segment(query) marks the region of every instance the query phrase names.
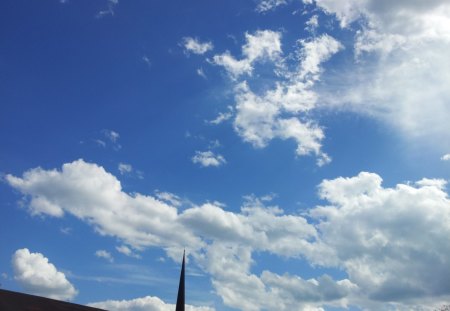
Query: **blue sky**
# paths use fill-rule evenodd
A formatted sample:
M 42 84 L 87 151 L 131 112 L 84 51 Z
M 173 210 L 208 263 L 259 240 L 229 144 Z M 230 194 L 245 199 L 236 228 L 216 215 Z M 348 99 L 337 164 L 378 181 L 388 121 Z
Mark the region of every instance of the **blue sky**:
M 450 63 L 447 53 L 450 43 L 450 6 L 446 1 L 302 0 L 194 1 L 56 0 L 35 1 L 7 0 L 0 2 L 0 178 L 0 287 L 113 310 L 173 310 L 183 248 L 188 252 L 186 300 L 192 310 L 434 310 L 450 301 L 450 203 L 446 184 L 450 176 Z

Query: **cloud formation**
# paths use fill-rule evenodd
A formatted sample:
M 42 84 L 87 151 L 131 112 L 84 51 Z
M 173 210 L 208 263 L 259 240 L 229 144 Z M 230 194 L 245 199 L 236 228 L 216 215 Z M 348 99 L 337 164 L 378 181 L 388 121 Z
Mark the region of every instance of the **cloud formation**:
M 256 11 L 262 13 L 272 10 L 279 6 L 283 5 L 287 3 L 286 0 L 263 0 L 259 2 L 256 8 Z
M 113 261 L 114 263 L 114 258 L 112 256 L 108 251 L 104 250 L 98 250 L 95 252 L 95 256 L 99 258 L 102 258 L 112 263 Z
M 187 53 L 192 53 L 200 55 L 204 54 L 209 51 L 213 49 L 213 44 L 210 42 L 201 42 L 196 38 L 188 37 L 184 37 L 182 41 L 182 42 L 184 48 Z
M 119 0 L 108 0 L 107 4 L 107 8 L 98 12 L 96 15 L 96 18 L 102 18 L 109 15 L 112 16 L 116 15 L 115 14 L 115 9 L 118 4 L 119 4 Z M 67 1 L 65 1 L 61 3 L 65 3 Z
M 215 154 L 214 152 L 209 150 L 210 151 L 196 151 L 195 155 L 192 158 L 192 162 L 196 164 L 198 164 L 203 167 L 211 167 L 209 166 L 217 167 L 227 163 L 223 156 L 219 154 Z
M 322 77 L 326 84 L 316 84 L 315 93 L 319 105 L 330 109 L 349 110 L 377 119 L 397 130 L 408 140 L 434 143 L 435 148 L 448 149 L 450 145 L 450 135 L 448 130 L 447 121 L 450 117 L 450 109 L 447 100 L 450 96 L 450 61 L 447 56 L 450 45 L 450 4 L 446 0 L 420 1 L 399 1 L 355 0 L 345 1 L 323 0 L 302 0 L 307 9 L 319 10 L 338 22 L 341 29 L 353 35 L 353 39 L 348 42 L 346 48 L 353 50 L 353 57 L 337 65 L 339 69 Z M 257 8 L 266 8 L 270 10 L 293 1 L 259 1 Z M 313 16 L 306 23 L 306 29 L 312 31 L 317 23 Z
M 14 279 L 24 288 L 26 292 L 32 294 L 60 300 L 71 300 L 77 295 L 77 291 L 73 285 L 68 281 L 63 273 L 57 270 L 55 266 L 41 253 L 32 253 L 26 248 L 16 250 L 12 258 L 12 263 L 14 271 Z
M 119 171 L 121 175 L 128 174 L 126 173 L 130 173 L 134 170 L 133 169 L 132 165 L 124 163 L 119 163 L 118 168 Z
M 437 146 L 449 147 L 449 135 L 447 121 L 450 116 L 450 110 L 447 100 L 450 95 L 449 83 L 450 79 L 450 61 L 447 56 L 450 45 L 450 4 L 446 1 L 439 0 L 427 2 L 419 1 L 363 1 L 357 0 L 347 1 L 313 0 L 304 2 L 314 3 L 325 12 L 335 16 L 342 28 L 355 28 L 353 46 L 356 63 L 333 76 L 330 83 L 339 81 L 338 85 L 329 87 L 330 94 L 325 89 L 321 95 L 323 103 L 347 108 L 379 119 L 398 129 L 404 136 L 410 139 L 431 140 L 440 142 Z
M 245 35 L 246 43 L 242 48 L 242 52 L 243 58 L 239 60 L 235 59 L 228 51 L 222 54 L 218 54 L 213 57 L 212 63 L 218 65 L 223 66 L 231 77 L 235 79 L 244 74 L 251 75 L 253 71 L 253 66 L 256 61 L 273 61 L 279 58 L 281 53 L 281 33 L 268 30 L 257 30 L 254 34 L 246 33 Z
M 281 81 L 277 81 L 274 87 L 257 93 L 252 90 L 247 80 L 237 81 L 234 92 L 235 96 L 235 116 L 233 124 L 235 130 L 243 140 L 258 148 L 263 148 L 273 139 L 294 139 L 297 144 L 296 155 L 301 156 L 313 154 L 317 157 L 317 164 L 321 166 L 330 162 L 331 158 L 321 150 L 321 142 L 325 136 L 321 127 L 313 120 L 307 117 L 306 113 L 316 108 L 317 96 L 313 88 L 323 71 L 322 64 L 339 51 L 343 46 L 331 36 L 325 35 L 309 40 L 303 40 L 299 41 L 300 64 L 293 71 L 285 70 L 281 47 L 281 33 L 267 30 L 265 31 L 257 31 L 254 35 L 246 34 L 246 43 L 242 48 L 245 58 L 237 60 L 227 53 L 214 56 L 214 62 L 224 67 L 234 80 L 244 73 L 252 75 L 254 62 L 259 59 L 273 62 L 282 77 Z
M 48 215 L 61 218 L 66 212 L 94 226 L 97 232 L 106 235 L 120 237 L 129 245 L 138 249 L 150 246 L 162 246 L 199 245 L 200 241 L 197 237 L 184 233 L 180 225 L 176 223 L 177 209 L 151 196 L 136 194 L 131 195 L 122 191 L 121 185 L 117 178 L 99 166 L 79 160 L 71 163 L 64 164 L 61 171 L 53 170 L 48 171 L 38 168 L 26 172 L 22 179 L 8 175 L 5 179 L 15 188 L 30 195 L 29 208 L 30 213 L 34 215 Z
M 450 298 L 450 288 L 446 277 L 450 272 L 450 247 L 447 241 L 450 234 L 450 201 L 445 190 L 445 181 L 437 179 L 423 179 L 415 183 L 401 184 L 391 188 L 383 188 L 380 175 L 364 172 L 349 178 L 340 177 L 332 180 L 324 180 L 319 186 L 319 195 L 327 205 L 310 208 L 306 217 L 286 214 L 278 206 L 266 206 L 264 201 L 250 196 L 238 212 L 227 211 L 219 205 L 209 203 L 180 210 L 153 197 L 140 194 L 130 195 L 122 191 L 119 180 L 99 166 L 80 160 L 63 165 L 62 171 L 35 169 L 25 172 L 22 177 L 6 176 L 6 181 L 26 197 L 30 213 L 61 217 L 67 212 L 90 224 L 101 234 L 114 236 L 123 241 L 125 246 L 137 250 L 152 246 L 163 247 L 169 256 L 178 259 L 184 245 L 197 265 L 211 275 L 213 287 L 226 304 L 239 309 L 252 310 L 268 309 L 289 310 L 298 305 L 301 309 L 354 305 L 364 308 L 381 309 L 393 306 L 399 310 L 408 310 L 428 307 Z M 253 252 L 265 252 L 287 258 L 305 258 L 310 265 L 337 268 L 348 274 L 346 278 L 337 281 L 326 275 L 305 279 L 298 275 L 278 274 L 264 269 L 259 275 L 252 272 Z
M 147 296 L 146 297 L 138 298 L 130 300 L 111 300 L 100 302 L 93 303 L 89 304 L 89 306 L 112 311 L 172 311 L 175 309 L 175 305 L 166 303 L 157 297 Z M 185 306 L 186 311 L 212 311 L 215 309 L 208 307 L 197 307 L 190 305 Z

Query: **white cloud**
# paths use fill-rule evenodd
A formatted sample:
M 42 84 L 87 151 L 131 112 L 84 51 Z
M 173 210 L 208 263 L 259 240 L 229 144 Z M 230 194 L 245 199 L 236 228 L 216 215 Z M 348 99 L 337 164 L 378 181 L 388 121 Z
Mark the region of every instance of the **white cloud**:
M 106 142 L 102 140 L 98 139 L 93 140 L 96 142 L 94 143 L 98 143 L 96 144 L 102 147 L 106 147 Z
M 228 111 L 219 113 L 215 119 L 206 122 L 210 124 L 216 125 L 220 124 L 228 120 L 233 117 L 234 112 L 234 108 L 232 106 L 228 106 Z
M 300 78 L 308 78 L 314 81 L 319 80 L 320 74 L 322 70 L 321 65 L 324 62 L 330 59 L 330 57 L 337 53 L 337 52 L 343 48 L 342 44 L 332 37 L 326 34 L 312 40 L 299 40 L 302 46 L 302 50 L 301 69 L 299 74 Z
M 102 258 L 112 263 L 113 261 L 114 263 L 114 258 L 112 256 L 108 251 L 104 250 L 98 250 L 95 252 L 95 256 L 99 258 Z
M 54 170 L 46 171 L 40 168 L 27 171 L 21 179 L 7 174 L 6 179 L 9 184 L 23 193 L 29 196 L 29 212 L 34 215 L 48 215 L 61 218 L 66 212 L 88 223 L 90 223 L 100 234 L 119 237 L 127 244 L 138 249 L 148 246 L 171 246 L 186 245 L 199 246 L 201 242 L 198 238 L 182 230 L 176 222 L 177 214 L 177 209 L 153 197 L 139 194 L 130 195 L 122 191 L 121 184 L 116 178 L 101 167 L 80 160 L 64 164 L 61 171 Z
M 253 64 L 257 61 L 263 61 L 268 60 L 273 61 L 280 58 L 282 52 L 281 47 L 281 33 L 268 30 L 258 30 L 253 34 L 245 33 L 246 43 L 242 48 L 243 59 L 237 61 L 227 50 L 225 53 L 214 56 L 212 62 L 217 65 L 223 66 L 227 71 L 231 77 L 235 79 L 244 74 L 251 75 L 253 70 Z
M 102 130 L 103 135 L 113 143 L 116 143 L 118 140 L 120 136 L 119 133 L 116 132 L 112 130 L 108 130 L 104 129 L 106 130 Z
M 108 0 L 107 7 L 107 9 L 102 10 L 97 13 L 96 18 L 102 18 L 108 15 L 113 16 L 114 16 L 115 12 L 115 8 L 119 3 L 119 1 L 117 0 Z
M 204 68 L 198 68 L 196 72 L 197 72 L 198 75 L 205 79 L 207 79 L 207 77 L 203 69 Z
M 142 60 L 147 66 L 149 69 L 152 65 L 152 63 L 149 57 L 145 55 L 143 56 L 142 56 L 141 60 L 142 58 Z
M 358 0 L 346 1 L 316 0 L 316 5 L 325 11 L 336 16 L 342 27 L 349 27 L 352 22 L 358 21 L 360 26 L 354 25 L 358 29 L 355 33 L 354 47 L 356 63 L 340 70 L 332 77 L 331 82 L 338 82 L 337 86 L 330 85 L 321 96 L 321 102 L 338 105 L 382 120 L 400 131 L 406 138 L 434 143 L 437 148 L 448 148 L 450 139 L 447 121 L 450 117 L 450 107 L 447 103 L 450 93 L 450 60 L 447 55 L 450 47 L 450 3 L 444 0 L 422 1 L 377 1 L 373 0 L 363 1 Z
M 126 173 L 131 173 L 133 170 L 132 165 L 124 163 L 119 163 L 118 168 L 119 171 L 121 175 L 128 174 Z
M 227 50 L 225 53 L 218 55 L 214 55 L 212 62 L 217 65 L 223 66 L 227 71 L 230 75 L 232 77 L 236 78 L 244 73 L 251 74 L 253 69 L 250 62 L 245 59 L 243 60 L 236 60 Z
M 205 270 L 212 274 L 213 278 L 212 283 L 216 291 L 222 298 L 225 304 L 234 308 L 241 310 L 324 310 L 319 307 L 323 304 L 341 306 L 345 306 L 345 297 L 357 287 L 348 280 L 336 281 L 325 275 L 316 279 L 305 280 L 299 277 L 286 274 L 280 275 L 265 270 L 259 275 L 249 273 L 253 262 L 251 248 L 243 246 L 238 243 L 232 243 L 216 242 L 209 246 L 205 254 L 198 260 Z
M 441 158 L 442 161 L 449 161 L 450 159 L 450 153 L 446 154 L 444 154 Z
M 315 108 L 317 99 L 317 95 L 313 90 L 314 85 L 319 79 L 322 70 L 321 65 L 342 48 L 341 44 L 333 38 L 327 35 L 323 35 L 310 41 L 300 41 L 301 61 L 298 70 L 287 74 L 288 78 L 285 82 L 277 82 L 275 88 L 266 91 L 260 95 L 253 92 L 246 81 L 240 82 L 235 89 L 235 99 L 236 103 L 235 110 L 234 128 L 244 141 L 248 142 L 259 148 L 265 147 L 274 138 L 293 139 L 297 142 L 297 156 L 314 154 L 318 157 L 317 164 L 321 166 L 331 161 L 330 157 L 321 150 L 321 142 L 325 136 L 322 130 L 313 120 L 309 120 L 305 117 L 299 118 L 300 113 L 305 113 Z
M 130 300 L 110 300 L 102 302 L 98 302 L 89 304 L 89 306 L 103 309 L 113 311 L 172 311 L 175 309 L 175 305 L 166 303 L 157 297 L 147 296 L 146 297 L 138 298 Z M 186 311 L 212 311 L 215 309 L 208 307 L 198 307 L 190 305 L 185 306 Z
M 121 253 L 129 257 L 135 258 L 140 260 L 141 256 L 137 254 L 131 249 L 125 245 L 121 245 L 121 246 L 116 247 L 116 250 L 120 253 Z
M 256 11 L 261 13 L 269 11 L 274 9 L 279 6 L 284 5 L 287 3 L 286 0 L 263 0 L 259 2 L 256 8 Z
M 305 23 L 306 25 L 305 30 L 306 30 L 314 34 L 316 30 L 319 26 L 318 17 L 318 15 L 314 15 Z
M 191 158 L 193 163 L 201 165 L 203 167 L 208 167 L 213 166 L 217 167 L 227 163 L 223 156 L 219 154 L 215 154 L 214 152 L 210 151 L 206 151 L 202 152 L 200 151 L 196 151 L 195 155 Z
M 309 210 L 307 218 L 296 215 L 286 215 L 278 206 L 264 206 L 267 202 L 254 198 L 248 199 L 239 212 L 226 211 L 224 207 L 209 203 L 180 210 L 153 197 L 140 194 L 129 195 L 123 192 L 117 179 L 97 165 L 78 160 L 64 165 L 62 171 L 36 169 L 25 172 L 22 178 L 7 175 L 5 180 L 27 198 L 30 213 L 61 217 L 65 213 L 69 213 L 93 226 L 99 233 L 117 237 L 125 244 L 117 250 L 125 254 L 133 248 L 137 250 L 152 246 L 162 247 L 169 257 L 178 259 L 184 247 L 199 266 L 211 275 L 213 287 L 228 306 L 248 310 L 292 310 L 295 305 L 299 310 L 320 309 L 327 305 L 344 307 L 349 304 L 369 309 L 423 310 L 450 299 L 450 289 L 446 276 L 450 274 L 450 247 L 447 240 L 450 235 L 450 201 L 445 190 L 445 181 L 438 179 L 423 179 L 415 183 L 401 184 L 391 188 L 381 187 L 382 178 L 374 173 L 361 173 L 355 177 L 324 180 L 319 186 L 319 194 L 326 204 Z M 297 275 L 279 274 L 265 270 L 258 274 L 252 272 L 253 252 L 265 252 L 287 258 L 305 258 L 310 265 L 338 268 L 348 275 L 340 280 L 334 280 L 325 275 L 309 279 Z
M 319 187 L 320 196 L 330 202 L 330 206 L 318 207 L 310 212 L 311 216 L 319 220 L 320 244 L 324 245 L 327 256 L 319 252 L 313 260 L 315 262 L 344 268 L 352 282 L 358 285 L 362 296 L 373 302 L 377 301 L 382 304 L 371 308 L 378 309 L 392 301 L 396 301 L 405 306 L 425 305 L 430 302 L 448 299 L 450 292 L 450 284 L 441 276 L 450 274 L 450 247 L 446 238 L 450 233 L 450 202 L 447 194 L 443 189 L 444 183 L 440 180 L 427 179 L 417 182 L 416 186 L 400 184 L 393 188 L 385 188 L 381 186 L 382 178 L 376 174 L 364 172 L 353 178 L 341 178 L 323 181 Z
M 72 228 L 70 227 L 61 227 L 60 230 L 60 232 L 64 234 L 69 235 L 72 233 Z
M 186 52 L 189 53 L 200 54 L 198 55 L 204 54 L 209 51 L 213 49 L 213 44 L 210 42 L 200 42 L 198 39 L 190 37 L 184 37 L 182 41 L 183 41 L 183 48 L 184 46 Z
M 94 142 L 99 146 L 104 147 L 111 146 L 114 150 L 119 151 L 122 147 L 119 142 L 120 135 L 117 131 L 106 129 L 104 129 L 100 131 L 100 132 L 103 137 L 100 139 L 94 139 Z
M 173 206 L 177 207 L 181 206 L 181 198 L 178 196 L 172 193 L 168 192 L 155 191 L 155 195 L 158 199 L 166 202 L 172 205 Z
M 70 300 L 77 295 L 77 291 L 72 284 L 68 281 L 63 273 L 57 270 L 55 266 L 41 253 L 30 253 L 29 249 L 23 248 L 25 249 L 18 249 L 14 254 L 12 258 L 12 263 L 14 270 L 14 278 L 28 293 L 60 300 Z
M 331 16 L 335 17 L 345 31 L 353 34 L 354 61 L 350 59 L 337 65 L 337 69 L 323 78 L 328 82 L 318 86 L 318 101 L 322 106 L 334 109 L 345 109 L 377 119 L 397 130 L 408 140 L 430 144 L 441 151 L 450 147 L 450 133 L 448 129 L 447 121 L 450 117 L 450 107 L 447 103 L 450 93 L 450 60 L 447 56 L 450 45 L 450 3 L 445 0 L 419 1 L 338 0 L 303 0 L 303 4 L 312 5 Z

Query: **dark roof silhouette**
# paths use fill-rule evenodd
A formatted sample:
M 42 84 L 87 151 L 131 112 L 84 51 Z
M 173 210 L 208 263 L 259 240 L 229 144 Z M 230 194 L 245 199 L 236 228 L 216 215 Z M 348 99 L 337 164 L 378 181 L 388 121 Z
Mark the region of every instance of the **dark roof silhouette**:
M 0 310 L 3 311 L 104 311 L 104 310 L 96 308 L 66 302 L 22 293 L 5 290 L 0 289 Z
M 0 311 L 105 311 L 105 310 L 57 300 L 43 297 L 6 290 L 0 289 Z M 176 311 L 185 311 L 185 253 L 183 253 L 182 267 L 181 269 L 179 286 L 176 307 Z

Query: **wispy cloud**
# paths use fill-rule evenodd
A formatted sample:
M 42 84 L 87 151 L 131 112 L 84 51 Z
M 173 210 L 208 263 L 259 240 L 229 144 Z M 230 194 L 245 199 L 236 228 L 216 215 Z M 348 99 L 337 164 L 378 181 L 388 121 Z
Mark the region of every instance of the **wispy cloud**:
M 431 141 L 442 148 L 450 148 L 450 134 L 448 130 L 450 86 L 448 82 L 450 78 L 450 60 L 447 55 L 450 45 L 450 5 L 448 1 L 438 0 L 430 2 L 414 1 L 399 2 L 359 1 L 352 1 L 352 6 L 345 2 L 322 0 L 314 1 L 318 8 L 329 14 L 333 14 L 345 31 L 352 31 L 353 22 L 364 26 L 354 33 L 355 39 L 352 46 L 356 60 L 353 64 L 348 63 L 329 77 L 329 85 L 321 90 L 321 102 L 332 108 L 345 109 L 379 119 L 398 131 L 408 140 L 427 142 Z
M 226 112 L 220 112 L 215 119 L 207 121 L 206 122 L 213 125 L 217 125 L 222 123 L 232 118 L 234 114 L 234 109 L 232 106 L 228 106 L 228 111 Z
M 143 62 L 147 65 L 148 68 L 151 68 L 152 64 L 150 58 L 148 56 L 144 55 L 145 56 L 141 56 L 143 57 L 141 58 Z
M 209 42 L 202 42 L 197 39 L 198 38 L 188 37 L 184 37 L 182 40 L 182 45 L 184 48 L 186 53 L 192 53 L 200 55 L 205 53 L 213 49 L 214 47 L 212 43 L 208 41 Z
M 99 146 L 105 148 L 109 146 L 113 148 L 113 149 L 117 151 L 121 149 L 122 147 L 120 143 L 119 142 L 120 134 L 117 132 L 113 130 L 108 129 L 104 129 L 100 131 L 100 136 L 102 137 L 93 139 L 94 142 Z
M 114 258 L 112 256 L 108 251 L 104 250 L 98 250 L 95 252 L 95 256 L 99 258 L 102 258 L 110 262 L 110 263 L 114 262 Z
M 299 40 L 300 65 L 291 71 L 287 70 L 282 56 L 281 41 L 281 33 L 268 30 L 254 32 L 255 34 L 246 34 L 246 42 L 242 48 L 243 59 L 237 60 L 227 52 L 213 57 L 213 63 L 223 66 L 230 76 L 236 83 L 234 91 L 235 96 L 234 117 L 233 125 L 235 130 L 243 140 L 258 148 L 264 148 L 272 139 L 294 139 L 297 143 L 296 155 L 301 156 L 312 154 L 317 156 L 316 162 L 319 167 L 331 162 L 330 156 L 323 152 L 321 143 L 325 136 L 321 126 L 305 114 L 316 108 L 318 96 L 314 88 L 323 71 L 322 64 L 343 48 L 341 43 L 329 35 L 324 35 L 308 40 Z M 256 92 L 251 89 L 250 84 L 255 62 L 261 59 L 274 64 L 275 74 L 279 79 L 274 86 L 266 88 L 261 92 Z M 231 117 L 230 113 L 219 115 L 212 123 L 219 123 Z M 243 74 L 248 76 L 244 79 L 240 79 Z
M 96 18 L 102 18 L 109 15 L 110 16 L 114 16 L 116 7 L 119 3 L 119 0 L 108 0 L 107 4 L 107 8 L 98 12 L 96 15 Z
M 167 202 L 172 205 L 176 207 L 177 207 L 181 206 L 182 202 L 180 197 L 172 193 L 168 192 L 163 192 L 156 190 L 155 192 L 155 196 L 159 199 L 163 201 Z
M 260 0 L 256 8 L 256 11 L 262 13 L 267 12 L 273 10 L 279 6 L 287 4 L 287 1 L 285 0 Z
M 71 234 L 72 230 L 72 228 L 68 227 L 61 227 L 60 230 L 60 232 L 66 235 L 67 235 Z
M 207 77 L 205 73 L 204 72 L 203 68 L 198 68 L 197 70 L 197 74 L 202 77 L 202 78 L 207 79 Z
M 211 167 L 209 166 L 217 167 L 227 163 L 223 156 L 219 154 L 215 154 L 214 152 L 209 150 L 210 151 L 196 151 L 195 155 L 191 158 L 193 163 L 201 165 L 203 167 Z
M 305 23 L 306 25 L 305 30 L 309 31 L 310 33 L 315 34 L 316 31 L 319 26 L 318 17 L 318 15 L 314 15 Z
M 136 259 L 140 259 L 141 257 L 139 254 L 135 253 L 132 249 L 125 245 L 120 245 L 122 246 L 117 246 L 116 249 L 118 252 L 129 257 L 136 258 Z
M 121 175 L 128 174 L 126 173 L 131 173 L 133 170 L 133 168 L 131 164 L 121 163 L 119 163 L 118 168 L 119 171 Z

